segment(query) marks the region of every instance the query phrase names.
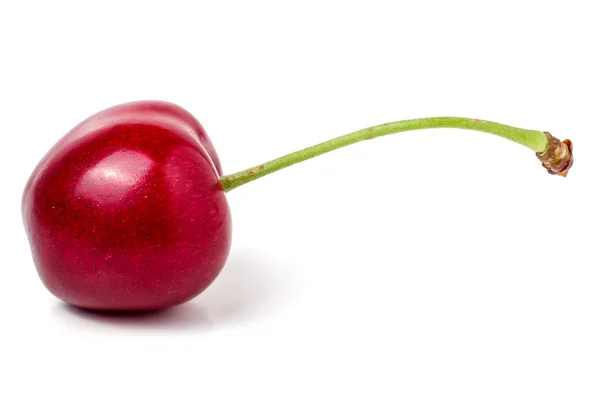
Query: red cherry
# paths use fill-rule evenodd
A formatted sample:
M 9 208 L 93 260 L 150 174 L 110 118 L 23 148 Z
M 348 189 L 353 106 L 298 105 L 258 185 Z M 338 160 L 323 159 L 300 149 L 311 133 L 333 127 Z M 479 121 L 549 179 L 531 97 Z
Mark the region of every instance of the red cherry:
M 163 102 L 147 101 L 123 104 L 100 112 L 83 121 L 68 133 L 47 153 L 34 170 L 25 188 L 22 203 L 22 214 L 34 261 L 41 279 L 50 292 L 67 303 L 86 308 L 102 310 L 149 310 L 165 308 L 185 302 L 196 296 L 211 284 L 222 269 L 230 249 L 231 223 L 228 205 L 219 181 L 220 163 L 205 131 L 190 113 L 175 105 Z
M 534 151 L 544 167 L 553 174 L 565 177 L 573 164 L 572 143 L 567 140 L 561 142 L 547 132 L 522 129 L 478 119 L 451 117 L 433 117 L 392 122 L 356 131 L 233 174 L 222 176 L 221 165 L 211 141 L 201 125 L 189 112 L 174 104 L 160 101 L 145 101 L 122 104 L 102 111 L 83 121 L 63 137 L 39 162 L 26 185 L 22 201 L 22 214 L 34 261 L 42 282 L 54 295 L 72 305 L 97 310 L 155 310 L 181 304 L 197 296 L 215 280 L 225 264 L 231 245 L 231 219 L 225 193 L 247 183 L 294 164 L 351 144 L 397 132 L 434 128 L 460 128 L 491 133 L 521 144 Z

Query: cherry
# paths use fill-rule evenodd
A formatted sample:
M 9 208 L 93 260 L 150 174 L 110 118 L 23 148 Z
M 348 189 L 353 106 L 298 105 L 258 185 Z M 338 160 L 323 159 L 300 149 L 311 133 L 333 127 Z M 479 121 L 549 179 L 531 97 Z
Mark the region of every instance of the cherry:
M 51 293 L 68 303 L 85 308 L 103 310 L 148 310 L 164 308 L 185 302 L 199 294 L 217 277 L 227 258 L 230 246 L 231 224 L 227 201 L 219 183 L 220 164 L 210 140 L 198 122 L 182 108 L 168 103 L 151 101 L 128 103 L 105 110 L 85 120 L 69 132 L 48 152 L 34 170 L 24 190 L 22 212 L 34 259 L 40 278 Z
M 115 106 L 102 111 L 81 122 L 59 140 L 38 163 L 25 186 L 22 201 L 23 222 L 39 277 L 48 290 L 64 302 L 80 307 L 97 310 L 157 310 L 184 303 L 200 294 L 217 278 L 227 259 L 231 245 L 231 219 L 225 192 L 281 169 L 347 145 L 398 132 L 434 128 L 456 128 L 480 131 L 507 138 L 532 150 L 550 174 L 566 176 L 573 163 L 572 145 L 569 139 L 561 142 L 547 132 L 528 130 L 477 119 L 450 117 L 425 118 L 392 122 L 360 130 L 284 156 L 237 173 L 223 176 L 217 153 L 201 124 L 187 111 L 172 103 L 157 101 L 138 101 Z

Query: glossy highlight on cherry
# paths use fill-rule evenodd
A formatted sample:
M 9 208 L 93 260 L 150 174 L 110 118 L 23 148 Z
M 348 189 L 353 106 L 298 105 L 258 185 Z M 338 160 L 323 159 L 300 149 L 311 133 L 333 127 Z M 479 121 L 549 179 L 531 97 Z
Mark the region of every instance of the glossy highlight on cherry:
M 236 188 L 284 168 L 351 144 L 399 132 L 437 128 L 453 128 L 475 130 L 500 136 L 531 149 L 549 173 L 565 177 L 573 164 L 572 143 L 568 140 L 560 141 L 547 132 L 517 128 L 479 119 L 452 117 L 437 117 L 398 121 L 367 128 L 344 135 L 230 175 L 224 175 L 221 162 L 209 137 L 199 121 L 188 111 L 173 103 L 151 100 L 125 103 L 100 111 L 80 123 L 67 133 L 47 152 L 34 169 L 24 188 L 21 207 L 24 228 L 30 244 L 33 261 L 42 282 L 53 295 L 69 304 L 86 309 L 112 311 L 139 311 L 158 310 L 182 304 L 196 297 L 214 282 L 225 265 L 231 248 L 232 224 L 226 193 Z

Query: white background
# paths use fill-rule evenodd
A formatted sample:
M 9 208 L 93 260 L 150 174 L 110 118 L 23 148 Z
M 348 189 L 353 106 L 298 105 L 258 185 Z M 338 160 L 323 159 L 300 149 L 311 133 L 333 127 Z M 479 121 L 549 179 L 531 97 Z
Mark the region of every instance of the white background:
M 598 399 L 600 395 L 600 270 L 598 262 L 598 119 L 599 107 L 598 14 L 592 1 L 413 1 L 368 2 L 166 1 L 21 1 L 0 1 L 1 260 L 0 399 L 76 399 L 342 399 Z M 261 179 L 228 194 L 234 222 L 234 244 L 224 272 L 207 291 L 189 303 L 161 314 L 121 318 L 73 312 L 48 293 L 37 278 L 20 218 L 21 190 L 35 164 L 59 137 L 88 115 L 118 103 L 143 99 L 166 99 L 187 108 L 203 123 L 214 143 L 228 174 L 330 138 L 379 123 L 426 116 L 466 116 L 552 132 L 556 137 L 573 139 L 576 161 L 567 179 L 548 175 L 530 150 L 507 140 L 481 133 L 449 129 L 403 133 L 347 147 Z

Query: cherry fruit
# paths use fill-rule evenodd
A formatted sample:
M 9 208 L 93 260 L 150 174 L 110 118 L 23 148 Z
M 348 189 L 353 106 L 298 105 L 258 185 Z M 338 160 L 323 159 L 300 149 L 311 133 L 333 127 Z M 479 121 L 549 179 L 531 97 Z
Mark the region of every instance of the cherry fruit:
M 486 132 L 511 140 L 533 150 L 549 173 L 565 177 L 573 162 L 571 142 L 558 140 L 547 132 L 523 129 L 484 120 L 455 117 L 434 117 L 392 122 L 356 131 L 231 175 L 223 175 L 217 154 L 203 127 L 189 112 L 174 104 L 157 101 L 140 101 L 118 105 L 102 111 L 81 122 L 57 142 L 36 166 L 25 186 L 22 201 L 22 215 L 34 262 L 41 280 L 48 290 L 64 302 L 86 309 L 119 311 L 156 310 L 184 303 L 200 294 L 217 278 L 227 259 L 231 245 L 231 219 L 225 192 L 281 169 L 347 145 L 398 132 L 434 128 L 457 128 Z
M 100 310 L 146 310 L 159 309 L 183 303 L 198 295 L 217 277 L 226 260 L 230 248 L 231 224 L 227 201 L 219 183 L 220 163 L 208 136 L 196 119 L 183 109 L 170 103 L 152 101 L 129 103 L 110 108 L 90 117 L 71 130 L 48 152 L 34 170 L 24 190 L 22 212 L 36 267 L 42 282 L 55 296 L 75 306 Z

